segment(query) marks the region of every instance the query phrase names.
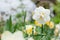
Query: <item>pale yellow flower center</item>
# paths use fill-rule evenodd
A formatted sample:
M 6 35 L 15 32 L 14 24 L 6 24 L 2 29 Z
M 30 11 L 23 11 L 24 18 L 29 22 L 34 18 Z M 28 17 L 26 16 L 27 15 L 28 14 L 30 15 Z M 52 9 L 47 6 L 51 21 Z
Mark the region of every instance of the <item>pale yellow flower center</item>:
M 44 16 L 44 15 L 43 11 L 41 14 Z
M 42 24 L 41 24 L 36 21 L 35 20 L 35 25 L 38 26 L 42 27 Z
M 29 27 L 26 31 L 28 35 L 31 35 L 32 33 L 32 26 L 30 29 Z
M 42 21 L 44 16 L 45 16 L 43 12 L 42 11 L 40 18 Z
M 43 18 L 44 17 L 40 16 L 40 19 L 43 20 Z

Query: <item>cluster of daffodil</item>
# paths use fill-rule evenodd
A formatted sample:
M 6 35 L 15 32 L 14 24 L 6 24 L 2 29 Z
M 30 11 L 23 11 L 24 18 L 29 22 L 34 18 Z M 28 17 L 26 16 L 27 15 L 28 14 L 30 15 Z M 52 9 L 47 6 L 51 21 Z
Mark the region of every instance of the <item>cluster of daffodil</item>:
M 36 8 L 35 11 L 33 12 L 34 13 L 32 17 L 34 21 L 34 24 L 33 25 L 26 25 L 26 32 L 28 34 L 29 37 L 30 35 L 37 35 L 40 34 L 40 35 L 43 35 L 43 37 L 42 38 L 46 35 L 47 36 L 48 35 L 48 32 L 46 31 L 48 30 L 52 32 L 50 33 L 49 35 L 51 35 L 51 33 L 54 34 L 54 22 L 50 21 L 50 10 L 49 9 L 46 9 L 40 6 L 40 7 Z M 38 30 L 40 27 L 41 31 Z M 34 39 L 34 40 L 39 40 L 39 39 Z M 37 32 L 37 30 L 39 31 Z M 47 38 L 46 40 L 48 40 Z M 47 28 L 44 28 L 47 27 Z M 47 30 L 44 29 L 47 29 Z M 43 40 L 43 39 L 40 39 Z M 47 33 L 46 32 L 47 32 Z M 53 33 L 52 33 L 53 32 Z
M 1 35 L 1 40 L 52 40 L 53 38 L 52 37 L 57 36 L 58 34 L 60 35 L 58 30 L 59 30 L 59 26 L 57 24 L 55 28 L 54 22 L 50 21 L 50 10 L 49 9 L 46 9 L 41 6 L 35 9 L 33 12 L 32 18 L 33 20 L 30 20 L 33 21 L 34 23 L 31 22 L 31 24 L 26 24 L 25 19 L 23 23 L 20 23 L 20 24 L 19 23 L 16 23 L 19 24 L 19 25 L 15 26 L 14 28 L 15 28 L 15 30 L 14 33 L 11 33 L 10 31 L 4 31 L 3 34 Z M 19 25 L 20 25 L 20 29 L 22 29 L 22 31 L 21 30 L 19 31 Z M 20 24 L 22 24 L 22 26 Z

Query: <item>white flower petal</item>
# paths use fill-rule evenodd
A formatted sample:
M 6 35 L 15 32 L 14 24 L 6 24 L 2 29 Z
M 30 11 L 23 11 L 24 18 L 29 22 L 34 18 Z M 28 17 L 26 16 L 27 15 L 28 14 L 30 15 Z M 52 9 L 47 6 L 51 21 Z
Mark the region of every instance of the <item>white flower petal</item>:
M 50 16 L 47 16 L 44 18 L 45 22 L 50 21 Z
M 40 13 L 45 11 L 45 9 L 44 8 L 40 6 L 41 7 L 36 8 L 34 12 L 36 13 Z
M 49 9 L 45 9 L 45 13 L 48 15 L 50 15 L 50 10 Z
M 33 17 L 34 20 L 38 20 L 40 17 L 39 18 L 40 14 L 34 14 Z

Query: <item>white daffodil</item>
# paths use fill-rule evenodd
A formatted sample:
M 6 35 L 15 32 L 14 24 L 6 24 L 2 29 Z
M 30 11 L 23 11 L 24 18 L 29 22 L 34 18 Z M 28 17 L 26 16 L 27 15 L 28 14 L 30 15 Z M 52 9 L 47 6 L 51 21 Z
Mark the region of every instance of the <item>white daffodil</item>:
M 50 10 L 48 9 L 46 9 L 40 6 L 41 7 L 36 8 L 34 11 L 33 19 L 37 21 L 41 24 L 44 24 L 48 21 L 50 21 Z
M 25 40 L 23 36 L 23 33 L 21 31 L 17 31 L 14 33 L 8 32 L 10 31 L 5 31 L 1 36 L 1 40 L 18 40 L 22 39 L 20 40 Z
M 26 25 L 26 32 L 29 36 L 30 35 L 32 34 L 32 30 L 33 26 L 31 25 Z

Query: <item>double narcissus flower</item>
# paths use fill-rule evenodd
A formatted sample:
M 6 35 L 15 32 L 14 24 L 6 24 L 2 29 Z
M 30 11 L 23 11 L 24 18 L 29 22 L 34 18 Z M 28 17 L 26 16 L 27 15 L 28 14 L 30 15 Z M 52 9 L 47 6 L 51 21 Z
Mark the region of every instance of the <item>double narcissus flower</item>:
M 46 9 L 40 6 L 41 7 L 36 8 L 33 15 L 33 19 L 40 23 L 40 24 L 44 24 L 48 21 L 50 21 L 50 10 L 48 9 Z
M 31 25 L 26 25 L 26 32 L 29 36 L 30 35 L 32 34 L 33 26 Z
M 28 36 L 32 35 L 32 31 L 35 36 L 37 34 L 36 29 L 36 27 L 32 25 L 26 25 L 26 31 L 25 31 L 28 35 Z

